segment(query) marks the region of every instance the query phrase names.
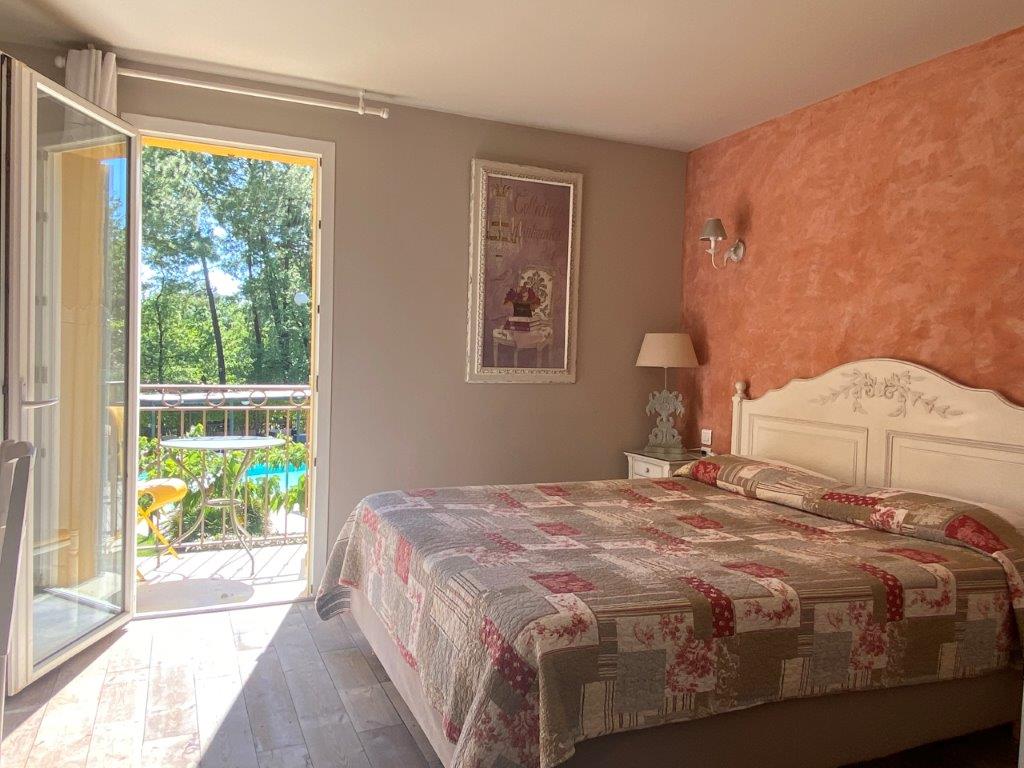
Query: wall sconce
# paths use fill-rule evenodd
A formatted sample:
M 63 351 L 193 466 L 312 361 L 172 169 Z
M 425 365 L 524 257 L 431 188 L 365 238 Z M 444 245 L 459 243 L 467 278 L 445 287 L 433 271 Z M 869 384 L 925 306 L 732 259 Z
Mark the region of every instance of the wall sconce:
M 745 242 L 740 238 L 726 251 L 722 265 L 717 264 L 715 259 L 718 243 L 726 238 L 726 232 L 721 220 L 717 218 L 711 218 L 706 220 L 700 236 L 700 240 L 709 242 L 711 246 L 705 250 L 711 257 L 712 266 L 717 270 L 723 267 L 729 262 L 740 262 L 745 254 Z

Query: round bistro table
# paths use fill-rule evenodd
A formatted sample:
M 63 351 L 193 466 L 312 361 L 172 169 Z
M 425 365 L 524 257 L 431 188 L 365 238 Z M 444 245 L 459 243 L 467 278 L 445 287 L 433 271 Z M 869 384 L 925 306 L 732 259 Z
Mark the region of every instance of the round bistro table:
M 249 540 L 250 536 L 239 524 L 236 511 L 238 503 L 238 487 L 253 459 L 254 451 L 282 446 L 285 441 L 279 438 L 266 436 L 206 436 L 161 439 L 160 446 L 171 450 L 174 460 L 186 475 L 196 482 L 201 497 L 199 513 L 191 527 L 174 540 L 173 545 L 177 545 L 193 533 L 204 521 L 206 508 L 226 509 L 237 538 L 249 557 L 251 566 L 251 575 L 255 575 L 255 560 Z M 242 453 L 242 459 L 238 469 L 231 481 L 229 495 L 224 497 L 211 496 L 211 484 L 205 473 L 195 474 L 188 469 L 183 457 L 186 451 L 206 451 L 220 453 L 223 458 L 223 467 L 227 467 L 230 453 Z M 222 541 L 227 533 L 227 526 L 222 525 Z

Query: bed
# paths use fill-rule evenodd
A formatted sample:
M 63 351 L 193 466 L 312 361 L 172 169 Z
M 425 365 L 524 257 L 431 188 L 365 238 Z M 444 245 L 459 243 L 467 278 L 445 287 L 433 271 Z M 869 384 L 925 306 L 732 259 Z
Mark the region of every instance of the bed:
M 1024 496 L 1024 411 L 991 392 L 969 389 L 909 362 L 875 359 L 848 364 L 749 400 L 741 383 L 734 394 L 733 447 L 735 455 L 687 465 L 685 478 L 408 490 L 372 495 L 356 507 L 334 549 L 316 605 L 323 617 L 349 609 L 446 766 L 756 765 L 829 766 L 864 759 L 1014 720 L 1021 705 L 1019 626 L 1024 612 L 1024 516 L 1015 512 Z M 942 500 L 885 488 L 944 495 Z

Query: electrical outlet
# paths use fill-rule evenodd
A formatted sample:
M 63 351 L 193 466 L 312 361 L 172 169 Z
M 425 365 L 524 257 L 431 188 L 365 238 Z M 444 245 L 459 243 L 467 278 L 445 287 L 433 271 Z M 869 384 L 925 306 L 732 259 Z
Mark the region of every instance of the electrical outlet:
M 704 446 L 710 446 L 712 443 L 712 429 L 705 428 L 701 430 L 701 444 Z

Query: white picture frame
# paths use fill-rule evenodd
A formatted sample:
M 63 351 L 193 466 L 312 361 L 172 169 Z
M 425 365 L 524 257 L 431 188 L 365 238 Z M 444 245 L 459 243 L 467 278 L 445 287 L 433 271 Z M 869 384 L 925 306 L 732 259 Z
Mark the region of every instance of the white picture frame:
M 466 381 L 472 383 L 574 383 L 576 379 L 577 325 L 580 252 L 580 220 L 583 174 L 474 158 L 471 165 L 470 253 Z

